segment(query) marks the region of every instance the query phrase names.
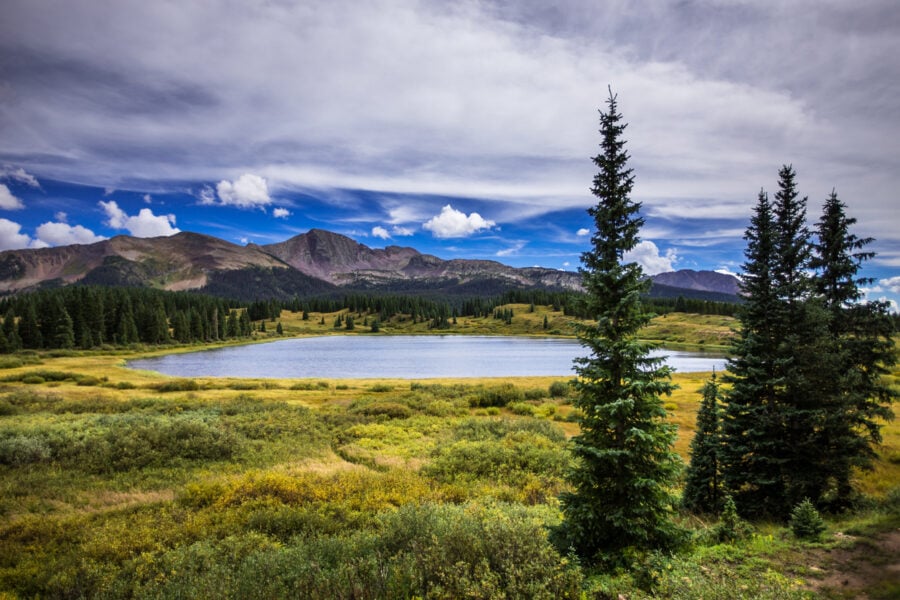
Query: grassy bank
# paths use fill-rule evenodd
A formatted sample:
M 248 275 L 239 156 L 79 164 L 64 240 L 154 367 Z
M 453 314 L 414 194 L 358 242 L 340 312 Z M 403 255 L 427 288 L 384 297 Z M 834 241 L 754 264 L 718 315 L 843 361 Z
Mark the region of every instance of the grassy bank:
M 314 598 L 475 597 L 561 598 L 565 597 L 794 598 L 862 593 L 887 598 L 898 589 L 889 578 L 895 557 L 885 535 L 900 526 L 900 426 L 888 422 L 875 471 L 858 474 L 859 486 L 869 496 L 855 514 L 832 518 L 820 543 L 799 542 L 780 524 L 756 524 L 754 532 L 733 543 L 716 542 L 715 521 L 681 516 L 695 532 L 693 547 L 674 557 L 650 557 L 623 574 L 591 575 L 549 545 L 546 530 L 560 520 L 556 499 L 570 461 L 565 442 L 576 430 L 566 378 L 407 380 L 175 379 L 123 367 L 127 354 L 75 353 L 67 356 L 26 355 L 5 361 L 0 370 L 0 597 L 310 597 Z M 704 374 L 677 374 L 678 389 L 665 403 L 679 432 L 676 450 L 686 458 Z M 671 315 L 654 323 L 666 341 L 710 339 L 716 322 Z M 290 314 L 283 323 L 289 333 L 313 334 L 318 324 Z M 523 306 L 523 333 L 544 318 Z M 844 587 L 837 575 L 852 570 L 869 575 Z M 390 333 L 419 333 L 417 324 L 399 323 Z

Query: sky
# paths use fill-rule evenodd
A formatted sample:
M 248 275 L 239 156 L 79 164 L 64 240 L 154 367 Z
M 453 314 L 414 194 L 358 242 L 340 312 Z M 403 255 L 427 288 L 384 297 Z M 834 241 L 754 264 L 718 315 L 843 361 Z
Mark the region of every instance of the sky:
M 745 244 L 742 238 L 761 188 L 774 198 L 780 166 L 792 164 L 812 228 L 833 188 L 857 221 L 854 234 L 875 238 L 863 274 L 873 279 L 867 297 L 900 301 L 900 13 L 896 0 L 569 0 L 491 0 L 452 2 L 444 0 L 197 0 L 4 0 L 0 22 L 0 250 L 90 243 L 121 234 L 149 237 L 194 230 L 239 244 L 279 242 L 316 227 L 345 234 L 370 247 L 409 246 L 438 257 L 490 259 L 511 265 L 576 270 L 590 245 L 593 157 L 599 150 L 598 117 L 611 90 L 616 94 L 635 177 L 634 195 L 645 221 L 639 246 L 629 256 L 651 274 L 683 268 L 740 273 Z

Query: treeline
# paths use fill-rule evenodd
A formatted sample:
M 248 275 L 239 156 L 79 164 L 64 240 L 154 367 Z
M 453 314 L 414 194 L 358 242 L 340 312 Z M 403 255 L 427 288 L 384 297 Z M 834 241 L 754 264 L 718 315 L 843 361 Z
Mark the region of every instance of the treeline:
M 284 300 L 273 299 L 242 302 L 191 292 L 172 292 L 142 287 L 69 286 L 0 299 L 0 315 L 4 316 L 0 334 L 0 352 L 13 352 L 23 349 L 87 349 L 110 345 L 185 343 L 225 340 L 250 336 L 256 328 L 263 331 L 265 320 L 276 321 L 284 310 L 301 313 L 307 318 L 310 313 L 333 313 L 343 311 L 370 316 L 379 324 L 395 318 L 409 319 L 416 323 L 427 322 L 432 329 L 446 329 L 460 317 L 493 317 L 511 321 L 513 315 L 509 310 L 498 317 L 498 310 L 509 304 L 541 305 L 575 318 L 586 318 L 583 293 L 548 290 L 511 290 L 494 297 L 458 297 L 432 298 L 416 295 L 349 294 L 341 298 L 328 297 Z M 734 314 L 737 304 L 680 298 L 646 298 L 646 305 L 654 313 L 687 312 L 703 314 Z
M 117 346 L 137 343 L 160 344 L 175 342 L 185 343 L 247 337 L 252 331 L 250 311 L 220 298 L 184 292 L 169 292 L 148 288 L 122 287 L 70 286 L 0 300 L 0 314 L 4 315 L 0 330 L 0 352 L 13 352 L 23 349 L 88 349 L 108 345 Z M 267 306 L 254 306 L 257 313 L 269 316 L 275 308 Z

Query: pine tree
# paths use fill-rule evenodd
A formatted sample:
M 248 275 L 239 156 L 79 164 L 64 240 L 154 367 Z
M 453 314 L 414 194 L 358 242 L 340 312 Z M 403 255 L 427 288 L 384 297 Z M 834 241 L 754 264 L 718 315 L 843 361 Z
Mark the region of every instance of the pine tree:
M 15 352 L 22 349 L 22 341 L 18 332 L 18 327 L 14 310 L 10 307 L 5 314 L 2 327 L 6 341 L 6 352 Z
M 18 324 L 18 332 L 21 342 L 23 348 L 30 349 L 39 349 L 43 347 L 43 339 L 37 314 L 36 303 L 34 297 L 29 297 L 24 300 L 25 304 L 20 314 L 21 317 Z
M 702 389 L 702 400 L 697 414 L 695 434 L 690 446 L 690 462 L 687 469 L 682 502 L 684 507 L 695 512 L 716 513 L 721 509 L 721 479 L 719 462 L 720 432 L 719 387 L 714 372 L 711 379 L 705 383 Z
M 578 339 L 591 355 L 575 360 L 577 405 L 580 410 L 580 434 L 573 438 L 573 450 L 578 464 L 569 477 L 574 490 L 560 496 L 565 520 L 554 532 L 554 540 L 561 549 L 573 549 L 584 561 L 611 564 L 621 563 L 633 552 L 672 548 L 682 535 L 671 519 L 675 500 L 670 491 L 681 464 L 672 449 L 675 435 L 674 427 L 668 424 L 660 396 L 671 394 L 670 369 L 649 356 L 650 346 L 637 340 L 638 331 L 652 316 L 644 311 L 639 297 L 648 287 L 638 263 L 623 263 L 623 254 L 636 246 L 643 219 L 638 216 L 640 205 L 630 199 L 634 179 L 622 137 L 625 127 L 617 110 L 616 98 L 610 90 L 607 113 L 601 112 L 601 153 L 593 159 L 599 170 L 593 181 L 592 192 L 599 202 L 587 212 L 594 218 L 596 231 L 591 240 L 593 248 L 583 254 L 581 272 L 586 293 L 584 309 L 595 322 L 577 326 Z
M 896 395 L 882 378 L 895 363 L 892 322 L 887 304 L 879 302 L 859 303 L 863 296 L 860 288 L 873 282 L 858 275 L 862 263 L 875 255 L 864 248 L 875 240 L 871 238 L 859 238 L 849 230 L 857 221 L 846 216 L 845 207 L 833 190 L 825 204 L 817 228 L 817 239 L 812 265 L 816 270 L 814 281 L 816 296 L 824 307 L 828 325 L 829 361 L 820 361 L 823 378 L 821 405 L 826 408 L 817 431 L 816 445 L 819 449 L 822 478 L 826 481 L 825 498 L 812 498 L 815 503 L 833 509 L 846 508 L 853 500 L 851 478 L 852 468 L 870 468 L 875 454 L 873 446 L 881 441 L 881 422 L 893 417 L 890 405 Z
M 723 481 L 742 514 L 756 516 L 781 513 L 784 483 L 781 477 L 783 462 L 780 438 L 782 431 L 777 395 L 780 385 L 777 379 L 779 334 L 779 301 L 773 281 L 777 261 L 775 224 L 772 206 L 765 191 L 761 190 L 748 228 L 743 238 L 747 241 L 741 287 L 745 300 L 737 314 L 741 326 L 732 343 L 727 373 L 722 379 L 731 386 L 724 396 L 724 405 L 720 456 Z

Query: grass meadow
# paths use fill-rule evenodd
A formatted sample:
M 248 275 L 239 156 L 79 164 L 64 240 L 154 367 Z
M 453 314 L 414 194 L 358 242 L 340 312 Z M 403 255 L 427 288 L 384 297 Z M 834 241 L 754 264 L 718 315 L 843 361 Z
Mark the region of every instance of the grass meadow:
M 577 430 L 568 381 L 557 376 L 502 379 L 378 380 L 350 379 L 179 379 L 125 368 L 125 360 L 158 351 L 139 348 L 123 351 L 29 353 L 0 358 L 0 598 L 415 598 L 739 598 L 892 597 L 900 588 L 889 576 L 896 560 L 882 540 L 900 525 L 900 426 L 887 422 L 876 469 L 857 474 L 863 497 L 856 513 L 830 518 L 821 542 L 800 542 L 782 524 L 756 523 L 751 534 L 731 544 L 716 541 L 716 518 L 678 517 L 695 532 L 692 546 L 676 556 L 642 557 L 628 572 L 593 574 L 548 544 L 547 531 L 561 519 L 557 499 L 571 465 L 566 442 Z M 733 321 L 725 317 L 670 315 L 653 320 L 645 337 L 674 344 L 714 347 L 726 343 Z M 495 319 L 460 319 L 452 330 L 462 334 L 569 334 L 568 318 L 545 308 L 520 305 L 510 325 Z M 702 385 L 709 374 L 675 374 L 679 389 L 665 401 L 672 422 L 678 426 L 676 449 L 686 460 Z M 335 315 L 311 314 L 308 321 L 287 312 L 281 321 L 286 335 L 332 334 Z M 879 573 L 850 588 L 829 582 L 855 559 L 853 571 Z M 381 324 L 381 333 L 428 333 L 427 324 L 399 321 Z M 353 334 L 369 335 L 361 314 Z M 166 351 L 197 350 L 194 345 Z

